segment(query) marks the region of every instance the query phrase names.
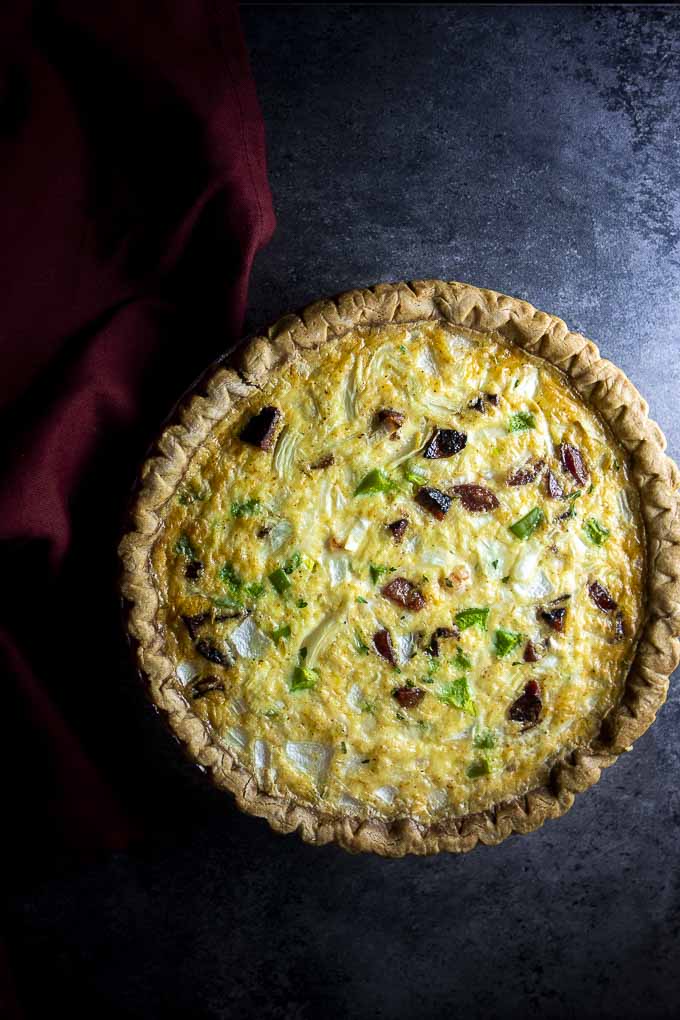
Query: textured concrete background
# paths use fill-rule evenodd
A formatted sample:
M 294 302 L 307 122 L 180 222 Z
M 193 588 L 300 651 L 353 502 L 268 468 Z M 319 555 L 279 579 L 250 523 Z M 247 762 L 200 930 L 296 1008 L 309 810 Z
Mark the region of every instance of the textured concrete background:
M 591 336 L 638 383 L 678 457 L 680 273 L 680 13 L 672 8 L 250 7 L 243 13 L 267 128 L 271 178 L 279 220 L 278 234 L 254 270 L 249 327 L 255 328 L 291 308 L 352 286 L 429 275 L 470 281 L 528 299 Z M 262 823 L 241 816 L 184 764 L 149 716 L 132 717 L 124 749 L 139 758 L 159 791 L 159 803 L 148 803 L 158 835 L 142 852 L 118 856 L 52 880 L 10 905 L 10 921 L 29 962 L 21 973 L 41 1016 L 64 1005 L 101 1017 L 422 1018 L 438 1017 L 675 1018 L 680 1008 L 680 751 L 680 699 L 676 685 L 654 728 L 565 817 L 535 834 L 463 857 L 385 862 L 275 837 Z

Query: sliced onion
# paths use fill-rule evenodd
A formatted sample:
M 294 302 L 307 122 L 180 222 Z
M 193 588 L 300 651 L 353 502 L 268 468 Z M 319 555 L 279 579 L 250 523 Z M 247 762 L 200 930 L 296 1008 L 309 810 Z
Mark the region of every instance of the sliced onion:
M 335 631 L 341 623 L 343 615 L 340 611 L 329 615 L 322 620 L 307 637 L 301 644 L 307 648 L 307 655 L 304 664 L 310 668 L 314 668 L 322 651 L 329 642 Z
M 448 791 L 442 789 L 432 791 L 428 798 L 428 804 L 431 810 L 435 812 L 444 808 L 448 803 Z
M 421 432 L 415 432 L 408 440 L 405 445 L 397 456 L 387 463 L 386 468 L 388 471 L 392 471 L 405 462 L 419 453 L 425 445 L 426 440 Z
M 271 759 L 271 753 L 269 743 L 263 739 L 258 739 L 254 742 L 253 749 L 253 762 L 256 775 L 260 778 L 261 775 L 268 770 Z
M 478 538 L 476 546 L 476 550 L 480 566 L 486 577 L 493 578 L 500 578 L 506 575 L 506 558 L 509 552 L 508 547 L 499 541 L 492 539 Z
M 274 552 L 287 542 L 293 533 L 293 528 L 290 522 L 284 519 L 280 519 L 271 526 L 271 529 L 266 537 L 268 546 Z
M 429 345 L 424 345 L 418 353 L 416 360 L 416 365 L 426 373 L 432 376 L 436 376 L 440 374 L 432 351 Z
M 240 696 L 233 699 L 231 703 L 233 710 L 239 715 L 244 715 L 248 710 L 248 706 L 244 699 Z
M 617 500 L 621 514 L 625 521 L 630 522 L 633 518 L 633 513 L 628 498 L 627 493 L 625 489 L 621 489 L 617 494 Z
M 397 651 L 398 663 L 402 665 L 409 661 L 415 653 L 416 645 L 416 635 L 411 633 L 397 635 L 393 640 Z
M 369 519 L 359 518 L 353 525 L 346 538 L 344 544 L 346 551 L 353 553 L 357 551 L 361 546 L 372 523 Z
M 531 580 L 537 568 L 543 553 L 542 545 L 535 543 L 528 543 L 525 549 L 520 553 L 515 562 L 512 572 L 513 579 L 518 582 L 527 582 Z
M 271 640 L 259 629 L 252 616 L 249 616 L 231 632 L 229 639 L 237 653 L 244 658 L 253 659 L 261 659 L 266 655 L 271 645 Z
M 357 396 L 363 385 L 363 362 L 361 358 L 356 356 L 344 382 L 344 391 L 343 400 L 345 412 L 348 421 L 352 421 L 356 416 L 356 406 Z
M 538 369 L 534 366 L 526 366 L 521 371 L 521 377 L 517 386 L 513 386 L 512 393 L 529 399 L 533 399 L 538 389 L 539 378 Z
M 177 664 L 176 673 L 177 678 L 183 686 L 186 686 L 197 674 L 199 672 L 196 666 L 186 661 Z
M 373 795 L 388 805 L 392 804 L 398 793 L 398 789 L 394 786 L 386 785 L 376 789 Z
M 281 478 L 290 477 L 294 464 L 295 455 L 301 438 L 298 433 L 293 432 L 288 426 L 284 426 L 280 433 L 276 443 L 273 459 L 273 465 L 277 475 Z
M 330 557 L 326 560 L 326 564 L 329 575 L 331 587 L 336 587 L 348 578 L 350 571 L 350 559 L 341 555 L 336 557 Z
M 546 575 L 543 570 L 539 569 L 528 582 L 517 582 L 513 584 L 513 590 L 518 597 L 525 601 L 534 601 L 545 597 L 554 591 L 553 586 Z
M 363 806 L 361 802 L 348 794 L 344 793 L 338 798 L 338 804 L 343 810 L 349 813 L 356 813 L 363 810 Z
M 313 741 L 287 741 L 285 745 L 285 752 L 286 756 L 293 766 L 306 775 L 319 787 L 323 785 L 329 769 L 333 754 L 333 746 Z
M 243 751 L 248 747 L 249 737 L 246 731 L 241 727 L 236 726 L 227 730 L 224 739 L 229 746 L 237 748 L 237 749 Z
M 459 335 L 446 335 L 446 341 L 449 348 L 452 353 L 459 353 L 464 350 L 469 350 L 476 345 L 469 338 Z

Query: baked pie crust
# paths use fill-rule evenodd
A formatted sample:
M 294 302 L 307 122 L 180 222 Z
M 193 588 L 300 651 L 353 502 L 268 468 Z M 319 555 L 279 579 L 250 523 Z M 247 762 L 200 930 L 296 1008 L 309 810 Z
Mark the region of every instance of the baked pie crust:
M 142 469 L 129 529 L 120 546 L 127 627 L 153 701 L 194 760 L 249 813 L 266 818 L 277 832 L 298 831 L 305 841 L 392 856 L 468 850 L 534 829 L 562 813 L 649 727 L 666 696 L 670 674 L 679 661 L 680 533 L 677 466 L 665 455 L 665 437 L 648 415 L 648 406 L 621 370 L 600 357 L 597 347 L 558 319 L 514 298 L 456 282 L 416 281 L 356 290 L 285 317 L 235 355 L 235 367 L 213 366 L 180 406 Z M 372 407 L 383 414 L 342 440 L 380 462 L 380 470 L 360 471 L 343 498 L 359 496 L 358 541 L 330 532 L 322 513 L 304 517 L 294 566 L 273 570 L 270 555 L 262 582 L 245 584 L 259 501 L 249 493 L 248 464 L 258 476 L 258 496 L 284 472 L 272 468 L 286 423 L 275 403 L 287 400 L 292 409 L 326 372 L 330 402 L 341 351 L 365 350 L 368 365 L 380 345 L 398 344 L 405 357 L 448 357 L 449 378 L 468 372 L 465 392 L 475 397 L 457 410 L 446 391 L 429 407 L 417 386 L 401 375 L 401 408 L 380 407 L 382 375 L 375 373 Z M 595 431 L 604 455 L 598 480 L 605 485 L 620 470 L 636 502 L 617 531 L 590 514 L 574 541 L 601 547 L 627 572 L 616 602 L 591 571 L 571 606 L 555 587 L 553 568 L 529 566 L 530 586 L 519 571 L 500 578 L 504 543 L 489 539 L 491 553 L 466 593 L 470 571 L 453 563 L 490 521 L 520 547 L 538 524 L 553 527 L 555 563 L 565 563 L 566 523 L 578 497 L 592 509 L 600 503 L 569 431 L 549 462 L 538 458 L 530 376 L 539 364 L 546 388 L 581 413 L 573 428 Z M 319 600 L 344 592 L 342 631 L 327 646 L 354 641 L 364 658 L 356 663 L 385 696 L 368 732 L 356 702 L 346 718 L 331 699 L 312 715 L 301 708 L 319 679 L 324 659 L 294 659 L 299 682 L 274 704 L 291 708 L 280 726 L 261 693 L 281 694 L 281 669 L 266 671 L 261 661 L 290 659 L 296 634 L 319 631 L 318 618 L 301 598 L 291 604 L 286 591 L 302 557 L 309 567 L 306 583 Z M 268 779 L 240 741 L 225 739 L 225 688 L 238 673 L 240 694 L 259 679 L 243 741 L 264 748 L 268 735 L 311 750 L 319 724 L 368 768 L 331 770 L 323 788 L 291 769 Z M 204 498 L 194 479 L 211 471 L 219 483 L 229 473 L 226 496 L 236 522 L 230 552 L 240 563 L 221 568 L 222 598 L 211 598 L 200 578 L 204 570 L 181 528 L 188 506 Z M 548 660 L 569 692 L 563 669 L 570 638 L 561 634 L 566 610 L 581 635 L 584 603 L 599 621 L 591 644 L 573 654 L 612 665 L 581 677 L 581 698 L 591 706 L 578 720 L 553 700 Z M 499 488 L 499 469 L 460 457 L 465 430 L 483 432 L 489 457 L 501 457 L 491 435 L 519 432 L 504 445 L 523 461 Z M 263 646 L 236 664 L 223 650 L 238 644 L 237 637 L 218 647 L 205 637 L 204 625 L 226 620 L 231 632 L 244 621 Z M 399 567 L 349 562 L 368 529 L 380 523 L 394 530 L 381 539 Z M 440 524 L 448 547 L 425 575 L 402 545 L 401 529 L 411 526 L 409 549 L 424 549 Z M 517 393 L 499 394 L 470 390 L 470 377 L 487 357 L 494 362 L 490 389 L 515 369 Z M 284 612 L 276 631 L 260 632 L 243 600 L 261 596 Z M 403 742 L 405 760 L 388 756 L 404 787 L 384 786 L 377 726 L 384 747 L 401 740 L 401 731 L 416 734 Z M 330 451 L 296 469 L 298 478 L 316 492 L 325 469 L 339 470 Z M 393 456 L 394 472 L 383 474 L 384 450 L 399 450 L 417 400 L 427 433 L 404 438 L 407 457 Z M 431 625 L 444 614 L 453 626 L 440 628 L 448 653 L 439 650 L 436 629 L 417 647 L 413 622 L 419 615 Z M 479 606 L 478 591 L 491 592 L 496 631 L 486 632 L 488 615 L 466 616 L 464 606 Z M 320 561 L 344 564 L 339 590 L 313 575 Z M 548 519 L 537 507 L 516 520 L 521 498 L 539 485 Z M 198 649 L 209 675 L 183 674 L 186 649 Z M 485 669 L 476 700 L 466 681 L 477 650 Z M 338 664 L 326 687 L 329 697 L 353 687 Z M 424 743 L 426 732 L 453 729 L 448 749 Z M 215 515 L 194 520 L 204 537 L 221 524 Z M 451 669 L 449 685 L 415 675 Z M 396 652 L 391 637 L 401 627 L 410 652 Z M 411 573 L 410 589 L 389 589 L 390 579 Z M 365 377 L 354 378 L 353 402 L 360 401 Z M 378 750 L 375 759 L 360 757 L 369 741 Z M 222 539 L 205 538 L 218 551 Z M 432 471 L 419 485 L 423 465 Z M 468 464 L 457 479 L 455 464 Z

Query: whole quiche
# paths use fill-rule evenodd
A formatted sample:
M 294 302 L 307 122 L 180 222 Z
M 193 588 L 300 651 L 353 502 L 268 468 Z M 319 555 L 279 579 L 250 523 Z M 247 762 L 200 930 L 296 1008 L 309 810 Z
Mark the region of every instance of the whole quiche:
M 120 547 L 128 626 L 152 698 L 190 754 L 249 813 L 264 817 L 280 832 L 298 830 L 305 840 L 391 855 L 465 850 L 534 828 L 560 814 L 652 723 L 678 659 L 680 544 L 676 467 L 664 454 L 665 440 L 633 385 L 587 339 L 523 301 L 456 282 L 419 281 L 350 292 L 286 317 L 243 349 L 232 367 L 215 366 L 183 404 L 142 470 L 130 528 Z

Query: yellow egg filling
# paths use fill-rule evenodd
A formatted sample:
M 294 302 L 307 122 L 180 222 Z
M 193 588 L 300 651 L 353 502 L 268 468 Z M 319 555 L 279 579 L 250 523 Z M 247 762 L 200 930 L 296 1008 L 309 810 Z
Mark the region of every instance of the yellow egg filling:
M 643 534 L 636 491 L 629 481 L 623 455 L 604 425 L 553 367 L 498 339 L 437 322 L 358 328 L 336 343 L 288 363 L 216 428 L 194 458 L 169 507 L 152 556 L 168 652 L 191 708 L 268 792 L 287 793 L 336 813 L 410 816 L 423 821 L 480 810 L 541 784 L 557 756 L 591 740 L 620 695 L 642 618 Z

